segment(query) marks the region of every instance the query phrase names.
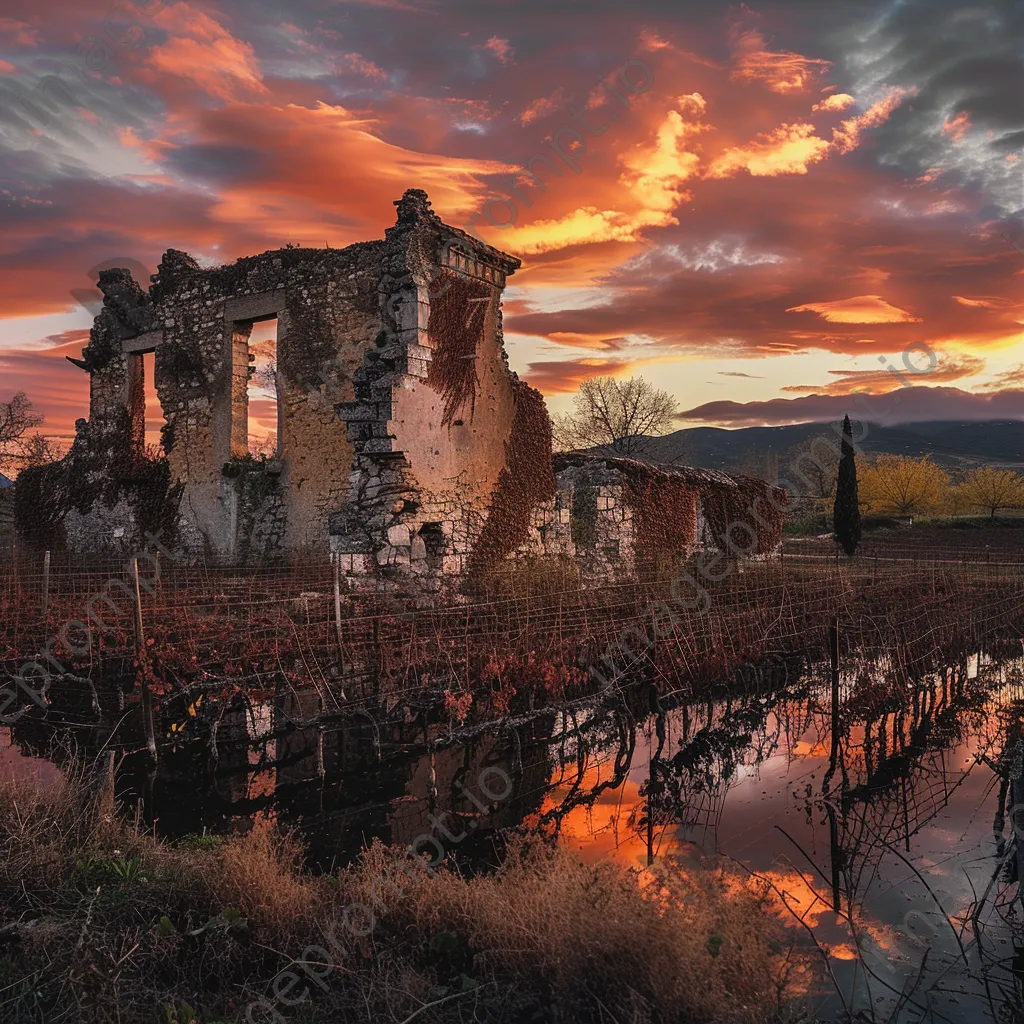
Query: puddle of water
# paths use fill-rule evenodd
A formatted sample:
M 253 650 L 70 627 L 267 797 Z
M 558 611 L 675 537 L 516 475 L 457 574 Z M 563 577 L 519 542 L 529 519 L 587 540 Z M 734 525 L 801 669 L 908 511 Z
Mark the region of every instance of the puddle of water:
M 1021 976 L 1014 973 L 1020 900 L 1005 876 L 1014 860 L 1006 814 L 1013 791 L 997 770 L 1019 734 L 1024 695 L 1024 661 L 993 662 L 975 656 L 972 663 L 900 688 L 887 664 L 860 664 L 839 679 L 840 709 L 835 719 L 827 673 L 781 687 L 746 686 L 744 695 L 685 703 L 638 718 L 625 708 L 544 714 L 515 730 L 497 729 L 431 752 L 425 747 L 448 728 L 411 711 L 385 723 L 365 717 L 314 725 L 316 695 L 302 694 L 256 703 L 209 704 L 161 724 L 165 741 L 155 777 L 139 752 L 125 754 L 118 773 L 118 794 L 129 803 L 143 795 L 162 835 L 243 830 L 258 813 L 302 830 L 315 868 L 345 863 L 373 838 L 406 845 L 425 835 L 466 836 L 448 844 L 467 869 L 485 868 L 500 859 L 502 830 L 522 826 L 553 832 L 591 858 L 612 858 L 642 869 L 651 858 L 719 858 L 771 885 L 792 935 L 820 965 L 811 1005 L 822 1020 L 874 1008 L 877 1020 L 887 1020 L 905 995 L 895 1021 L 971 1022 L 1022 1019 L 999 1014 L 1021 996 Z M 0 771 L 58 773 L 43 756 L 60 730 L 26 719 L 0 738 Z M 137 724 L 129 716 L 123 736 L 78 731 L 84 750 L 108 740 L 138 749 Z M 483 799 L 479 783 L 487 778 L 512 780 L 507 797 Z

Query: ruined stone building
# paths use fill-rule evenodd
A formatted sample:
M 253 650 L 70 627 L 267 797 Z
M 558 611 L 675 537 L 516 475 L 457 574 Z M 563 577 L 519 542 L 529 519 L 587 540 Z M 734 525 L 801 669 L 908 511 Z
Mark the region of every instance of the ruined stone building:
M 529 539 L 519 551 L 541 557 L 570 556 L 588 578 L 607 578 L 640 568 L 653 569 L 664 559 L 717 550 L 758 559 L 774 553 L 781 541 L 785 490 L 751 477 L 685 466 L 652 465 L 629 458 L 582 454 L 559 454 L 552 458 L 556 479 L 555 497 L 535 507 Z
M 145 532 L 161 529 L 187 557 L 239 564 L 292 553 L 334 554 L 352 580 L 416 578 L 427 584 L 489 570 L 515 553 L 577 557 L 592 567 L 632 560 L 674 528 L 671 546 L 686 551 L 698 544 L 697 486 L 736 489 L 728 478 L 693 471 L 666 484 L 639 480 L 635 466 L 571 462 L 552 467 L 550 423 L 541 396 L 509 370 L 502 334 L 501 293 L 520 261 L 439 220 L 422 190 L 408 190 L 396 204 L 398 218 L 382 239 L 337 249 L 285 247 L 209 269 L 181 251 L 167 250 L 147 290 L 124 269 L 100 272 L 103 303 L 77 366 L 90 375 L 90 407 L 65 460 L 21 474 L 16 499 L 20 532 L 39 546 L 125 553 L 141 548 Z M 252 362 L 249 340 L 254 323 L 277 320 L 277 451 L 257 459 L 248 452 L 248 391 Z M 145 450 L 144 355 L 151 352 L 163 419 L 161 453 Z M 660 498 L 674 502 L 668 526 L 643 504 Z

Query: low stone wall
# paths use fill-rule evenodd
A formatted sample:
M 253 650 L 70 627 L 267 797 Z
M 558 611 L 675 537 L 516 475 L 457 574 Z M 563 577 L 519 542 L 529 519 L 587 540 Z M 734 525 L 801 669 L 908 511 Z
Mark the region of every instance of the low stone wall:
M 568 454 L 554 456 L 557 491 L 554 499 L 535 508 L 529 539 L 517 552 L 518 559 L 569 557 L 575 561 L 585 579 L 605 579 L 651 570 L 663 559 L 685 558 L 703 549 L 727 550 L 732 549 L 751 547 L 751 556 L 761 558 L 777 550 L 781 541 L 781 517 L 776 508 L 784 502 L 784 491 L 760 480 L 686 466 L 655 466 L 627 458 Z M 752 533 L 758 542 L 749 544 Z

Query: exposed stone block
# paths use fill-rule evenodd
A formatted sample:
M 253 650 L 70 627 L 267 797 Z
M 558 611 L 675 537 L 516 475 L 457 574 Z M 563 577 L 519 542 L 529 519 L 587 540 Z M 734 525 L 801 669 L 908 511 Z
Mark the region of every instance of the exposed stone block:
M 402 524 L 389 527 L 387 535 L 389 543 L 394 546 L 406 546 L 410 544 L 411 537 L 409 526 Z

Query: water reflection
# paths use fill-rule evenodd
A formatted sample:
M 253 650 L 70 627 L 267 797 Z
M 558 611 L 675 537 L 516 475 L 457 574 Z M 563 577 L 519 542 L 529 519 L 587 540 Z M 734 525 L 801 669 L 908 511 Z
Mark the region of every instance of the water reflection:
M 784 662 L 742 676 L 725 696 L 695 700 L 662 700 L 651 686 L 614 705 L 541 713 L 517 723 L 478 728 L 458 743 L 448 742 L 451 721 L 435 709 L 398 706 L 389 714 L 326 715 L 315 691 L 287 691 L 271 699 L 168 703 L 158 772 L 152 774 L 133 707 L 118 706 L 115 724 L 88 730 L 23 719 L 12 730 L 20 766 L 33 756 L 64 764 L 72 735 L 81 755 L 116 750 L 115 794 L 129 806 L 139 801 L 161 835 L 241 830 L 258 814 L 303 831 L 313 867 L 326 867 L 349 860 L 371 838 L 406 844 L 423 834 L 467 835 L 451 851 L 469 870 L 486 868 L 500 857 L 502 831 L 522 824 L 578 845 L 588 857 L 616 857 L 641 869 L 656 857 L 727 859 L 771 888 L 800 948 L 821 965 L 809 996 L 820 1019 L 975 1021 L 1015 1020 L 1022 1003 L 1018 962 L 1023 947 L 1009 806 L 1022 802 L 1020 726 L 1024 694 L 1022 660 L 977 654 L 967 662 L 909 683 L 896 665 L 876 661 L 808 671 Z M 473 781 L 487 766 L 499 766 L 514 782 L 512 797 L 499 803 L 472 799 Z M 81 722 L 81 707 L 53 711 Z

